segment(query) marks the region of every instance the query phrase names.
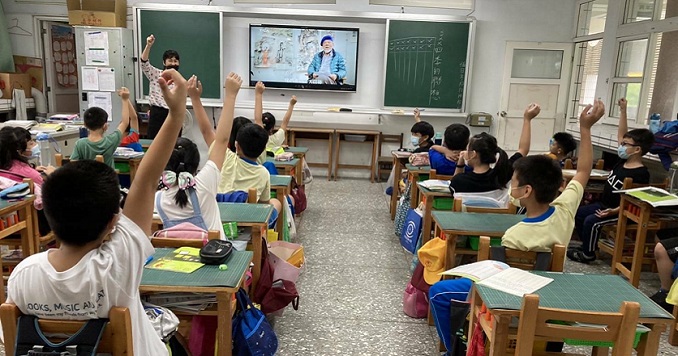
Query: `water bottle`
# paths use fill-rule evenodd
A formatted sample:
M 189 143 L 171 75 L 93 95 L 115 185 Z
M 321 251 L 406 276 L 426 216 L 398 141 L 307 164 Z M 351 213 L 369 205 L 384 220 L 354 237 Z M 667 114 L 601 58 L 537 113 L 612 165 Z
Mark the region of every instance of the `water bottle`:
M 51 159 L 52 155 L 50 144 L 50 139 L 49 134 L 45 133 L 39 133 L 37 136 L 37 141 L 40 148 L 40 166 L 48 166 L 52 165 Z
M 661 122 L 661 118 L 659 113 L 653 113 L 650 118 L 650 129 L 652 133 L 656 133 L 660 130 Z
M 670 184 L 669 189 L 671 194 L 675 194 L 678 193 L 678 161 L 674 161 L 670 166 L 669 172 Z
M 434 141 L 435 144 L 438 145 L 442 145 L 442 141 L 443 141 L 442 137 L 442 133 L 440 132 L 435 132 Z

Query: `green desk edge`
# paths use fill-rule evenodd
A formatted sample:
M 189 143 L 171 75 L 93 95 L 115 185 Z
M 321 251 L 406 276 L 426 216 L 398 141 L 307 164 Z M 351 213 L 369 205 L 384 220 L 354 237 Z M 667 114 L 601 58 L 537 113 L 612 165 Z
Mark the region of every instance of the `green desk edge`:
M 271 187 L 273 188 L 278 187 L 288 187 L 291 182 L 292 178 L 291 176 L 281 175 L 271 175 L 270 178 Z
M 267 223 L 273 209 L 273 206 L 269 204 L 259 204 L 237 203 L 217 203 L 220 211 L 220 217 L 222 222 L 230 222 L 234 221 L 240 223 Z
M 497 233 L 504 232 L 512 226 L 523 220 L 524 215 L 487 213 L 471 213 L 444 211 L 432 211 L 432 217 L 437 221 L 440 228 L 445 231 L 451 230 L 464 231 L 480 231 L 488 233 Z
M 305 147 L 298 146 L 294 147 L 289 147 L 284 149 L 286 153 L 287 152 L 294 153 L 299 153 L 304 154 L 308 152 L 309 150 L 309 148 Z
M 431 167 L 427 165 L 428 166 L 415 166 L 411 164 L 407 163 L 405 165 L 408 171 L 414 171 L 427 173 L 430 172 Z
M 144 268 L 141 282 L 141 286 L 145 285 L 189 287 L 237 287 L 245 271 L 248 267 L 253 257 L 253 252 L 249 251 L 233 251 L 225 263 L 229 267 L 225 270 L 220 270 L 218 265 L 205 265 L 192 273 L 184 273 Z M 155 261 L 176 250 L 172 248 L 157 248 L 153 257 Z
M 276 161 L 274 158 L 268 157 L 266 161 L 268 162 L 272 162 L 276 167 L 291 166 L 291 167 L 296 166 L 299 161 L 299 159 L 297 158 L 293 158 L 292 160 L 288 161 Z

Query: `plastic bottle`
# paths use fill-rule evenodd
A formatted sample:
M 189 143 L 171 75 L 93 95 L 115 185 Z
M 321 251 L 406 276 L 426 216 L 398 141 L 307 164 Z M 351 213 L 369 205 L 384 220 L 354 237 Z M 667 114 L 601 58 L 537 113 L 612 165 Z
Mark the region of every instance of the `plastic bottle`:
M 653 113 L 650 117 L 650 131 L 653 133 L 657 133 L 660 129 L 661 123 L 661 119 L 660 114 L 657 113 Z
M 50 139 L 49 134 L 45 133 L 39 133 L 36 138 L 40 149 L 40 166 L 47 166 L 52 165 L 51 159 L 52 155 L 50 144 Z
M 435 132 L 434 141 L 435 144 L 438 145 L 442 145 L 443 138 L 442 138 L 443 136 L 441 132 Z

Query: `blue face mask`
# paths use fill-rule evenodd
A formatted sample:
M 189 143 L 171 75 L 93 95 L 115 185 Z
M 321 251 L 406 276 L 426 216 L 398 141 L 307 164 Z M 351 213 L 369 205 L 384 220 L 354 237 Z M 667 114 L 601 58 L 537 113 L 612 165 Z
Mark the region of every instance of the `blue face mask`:
M 418 147 L 419 145 L 420 138 L 416 136 L 411 136 L 411 142 L 414 147 Z
M 618 148 L 617 153 L 620 159 L 628 159 L 630 156 L 627 151 L 626 146 L 622 145 L 621 144 Z
M 31 151 L 31 155 L 29 157 L 33 158 L 34 157 L 39 157 L 40 153 L 40 149 L 39 145 L 36 145 L 32 147 Z

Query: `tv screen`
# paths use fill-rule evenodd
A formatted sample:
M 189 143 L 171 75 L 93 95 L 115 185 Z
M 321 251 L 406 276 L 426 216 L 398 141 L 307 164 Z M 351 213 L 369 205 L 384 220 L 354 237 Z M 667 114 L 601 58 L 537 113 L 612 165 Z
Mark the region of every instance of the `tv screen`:
M 355 28 L 332 28 L 268 25 L 250 25 L 250 86 L 254 86 L 259 81 L 263 82 L 267 87 L 327 90 L 356 91 L 357 65 L 359 30 Z

